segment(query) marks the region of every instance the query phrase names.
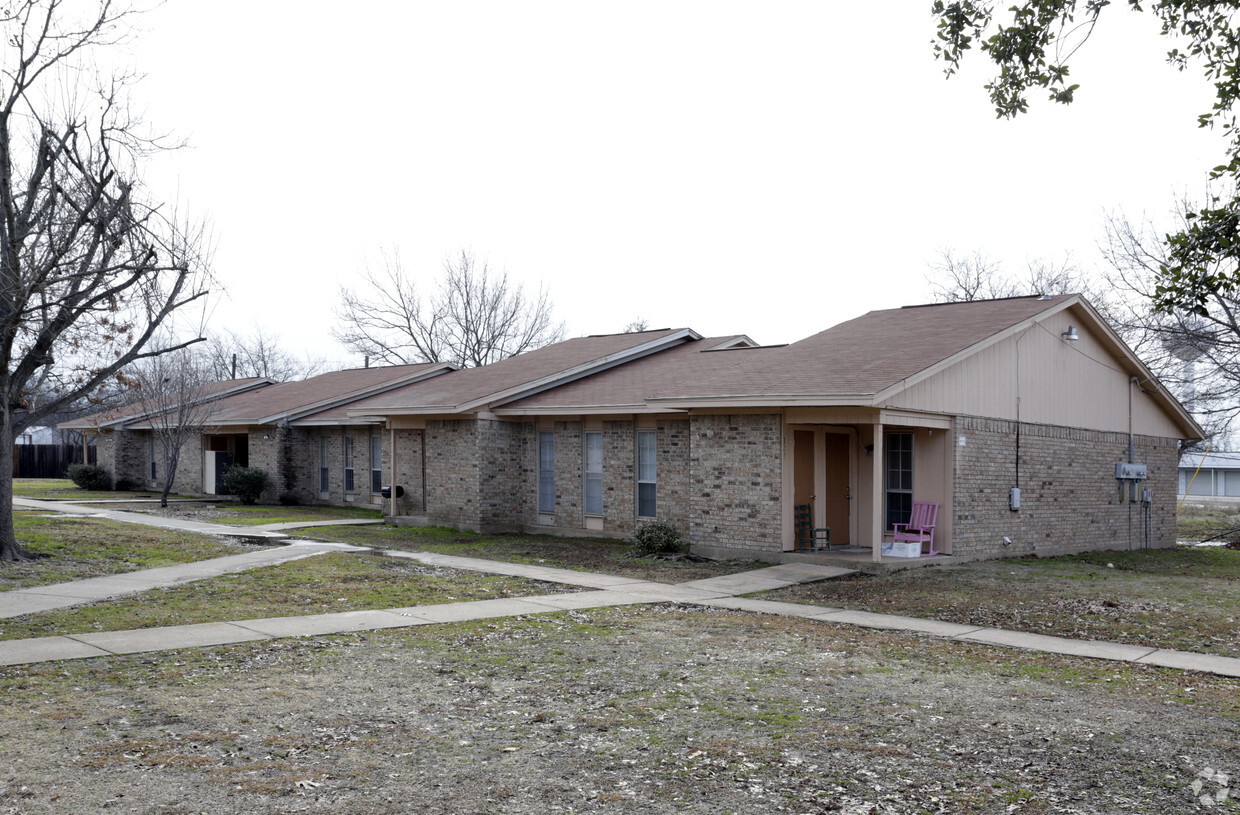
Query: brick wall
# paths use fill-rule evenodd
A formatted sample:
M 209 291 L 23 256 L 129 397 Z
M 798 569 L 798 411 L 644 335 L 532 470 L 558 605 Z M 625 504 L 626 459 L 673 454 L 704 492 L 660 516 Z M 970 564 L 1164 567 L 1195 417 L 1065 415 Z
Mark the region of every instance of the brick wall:
M 555 499 L 554 526 L 578 529 L 584 527 L 584 423 L 579 421 L 559 422 L 554 423 Z M 535 445 L 533 460 L 534 501 L 532 505 L 537 511 L 537 445 Z
M 249 466 L 262 469 L 268 474 L 268 485 L 261 500 L 274 501 L 290 497 L 302 503 L 319 503 L 319 431 L 310 429 L 268 425 L 248 427 L 249 449 Z
M 124 430 L 100 432 L 97 442 L 97 462 L 112 474 L 114 482 L 126 480 L 136 487 L 145 487 L 150 484 L 149 473 L 149 444 L 147 434 Z
M 293 461 L 304 461 L 309 470 L 298 478 L 297 494 L 313 496 L 312 500 L 319 503 L 379 506 L 383 503 L 380 495 L 371 491 L 370 439 L 373 434 L 384 434 L 376 424 L 323 428 L 317 433 L 307 432 L 303 442 L 294 442 Z M 346 436 L 353 439 L 353 491 L 345 490 L 345 461 L 344 452 Z M 323 437 L 327 439 L 328 489 L 326 494 L 320 491 L 320 441 Z M 384 457 L 387 454 L 388 439 L 384 438 Z M 308 475 L 308 484 L 304 487 L 300 486 Z
M 174 475 L 172 491 L 190 494 L 201 494 L 202 488 L 203 458 L 202 454 L 203 438 L 201 434 L 195 434 L 184 441 L 180 451 L 176 474 Z M 162 490 L 164 478 L 162 458 L 164 454 L 161 443 L 157 442 L 156 447 L 160 460 L 157 483 Z
M 604 530 L 627 536 L 631 534 L 635 527 L 636 499 L 635 460 L 635 424 L 631 421 L 605 421 L 602 428 L 603 448 L 603 508 Z
M 281 495 L 286 493 L 287 473 L 282 471 L 281 462 L 287 431 L 277 427 L 265 426 L 249 426 L 247 430 L 248 449 L 247 460 L 249 467 L 263 470 L 268 476 L 267 484 L 259 500 L 264 503 L 273 502 Z
M 397 515 L 416 515 L 425 512 L 423 501 L 423 475 L 422 470 L 423 430 L 399 430 L 395 432 L 397 484 L 404 487 L 404 496 L 397 501 Z M 387 484 L 392 452 L 389 444 L 384 447 L 385 486 Z M 389 441 L 392 434 L 388 433 L 384 441 Z
M 477 469 L 478 521 L 479 528 L 485 531 L 519 531 L 524 524 L 533 522 L 537 504 L 529 486 L 537 481 L 536 457 L 537 453 L 535 429 L 533 423 L 477 420 L 475 459 L 480 463 Z M 530 468 L 531 455 L 535 466 Z
M 1143 506 L 1120 498 L 1114 464 L 1128 460 L 1128 438 L 1126 434 L 1027 424 L 1021 424 L 1020 463 L 1021 511 L 1009 510 L 1009 489 L 1016 484 L 1016 423 L 962 416 L 955 421 L 955 481 L 953 555 L 1006 556 L 1033 553 L 1044 555 L 1094 550 L 1138 548 L 1142 546 Z M 1153 490 L 1151 544 L 1159 547 L 1174 546 L 1177 451 L 1177 440 L 1136 436 L 1134 460 L 1147 465 L 1149 477 L 1143 486 Z M 1009 546 L 1002 543 L 1005 536 L 1013 541 Z
M 428 420 L 425 432 L 426 456 L 426 510 L 428 518 L 432 523 L 470 528 L 477 528 L 479 521 L 479 470 L 476 421 L 471 420 Z
M 781 519 L 783 444 L 782 416 L 778 415 L 742 415 L 696 415 L 691 418 L 692 452 L 688 469 L 691 478 L 692 498 L 688 513 L 690 542 L 695 545 L 781 551 Z
M 659 419 L 656 427 L 657 471 L 656 508 L 658 519 L 673 523 L 686 539 L 690 536 L 690 467 L 691 451 L 689 419 Z
M 540 525 L 539 518 L 548 516 L 537 511 L 538 456 L 538 432 L 554 433 L 555 479 L 555 508 L 550 526 L 560 529 L 585 531 L 584 496 L 584 423 L 580 421 L 558 421 L 550 428 L 527 424 L 524 466 L 518 471 L 514 466 L 510 472 L 525 479 L 522 492 L 527 502 L 520 515 L 526 526 Z M 605 421 L 601 429 L 603 444 L 603 533 L 628 536 L 642 520 L 636 518 L 636 424 L 631 421 Z M 689 420 L 671 419 L 656 424 L 656 510 L 658 518 L 672 522 L 687 536 L 689 503 Z

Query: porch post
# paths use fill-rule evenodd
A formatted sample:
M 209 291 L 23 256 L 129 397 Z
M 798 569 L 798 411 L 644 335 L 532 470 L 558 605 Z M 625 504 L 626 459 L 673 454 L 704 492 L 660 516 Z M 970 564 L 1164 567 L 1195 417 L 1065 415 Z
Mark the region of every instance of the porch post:
M 885 521 L 883 516 L 885 467 L 884 439 L 883 424 L 875 423 L 873 431 L 873 448 L 871 498 L 872 561 L 877 562 L 881 561 L 881 554 Z
M 390 496 L 390 515 L 394 518 L 397 514 L 397 464 L 396 429 L 389 423 L 390 437 L 389 453 L 390 463 L 390 478 L 389 482 Z

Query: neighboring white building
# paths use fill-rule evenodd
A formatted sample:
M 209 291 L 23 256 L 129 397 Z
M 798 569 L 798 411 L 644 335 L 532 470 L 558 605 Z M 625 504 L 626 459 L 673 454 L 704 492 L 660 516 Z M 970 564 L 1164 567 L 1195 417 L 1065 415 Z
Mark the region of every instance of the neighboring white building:
M 57 429 L 44 426 L 33 426 L 27 428 L 15 437 L 15 443 L 21 445 L 61 444 L 66 431 L 62 431 Z
M 1197 497 L 1219 497 L 1240 498 L 1240 452 L 1216 452 L 1204 455 L 1200 453 L 1185 453 L 1180 460 L 1178 490 L 1179 494 Z

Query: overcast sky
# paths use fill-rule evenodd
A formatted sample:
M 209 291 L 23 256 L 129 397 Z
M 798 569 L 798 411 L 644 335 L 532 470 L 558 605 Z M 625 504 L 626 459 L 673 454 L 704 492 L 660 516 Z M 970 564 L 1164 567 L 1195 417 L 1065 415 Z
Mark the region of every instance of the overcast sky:
M 260 323 L 291 348 L 347 365 L 361 364 L 329 338 L 338 289 L 384 249 L 400 251 L 405 269 L 433 279 L 447 256 L 466 248 L 532 289 L 545 284 L 571 336 L 611 332 L 640 317 L 654 327 L 689 326 L 707 335 L 745 333 L 762 343 L 790 342 L 866 311 L 928 301 L 927 268 L 943 248 L 980 249 L 1018 271 L 1032 258 L 1071 255 L 1081 267 L 1094 267 L 1107 211 L 1163 218 L 1178 195 L 1203 191 L 1206 170 L 1222 161 L 1222 137 L 1194 126 L 1212 102 L 1208 82 L 1166 67 L 1155 21 L 1115 3 L 1071 65 L 1080 89 L 1075 105 L 1060 108 L 1035 96 L 1032 113 L 1015 122 L 996 120 L 982 86 L 990 75 L 980 61 L 949 82 L 932 56 L 933 21 L 927 0 L 882 3 L 758 2 L 321 2 L 172 0 L 146 17 L 132 57 L 146 76 L 134 93 L 149 122 L 186 139 L 190 147 L 161 157 L 146 172 L 147 183 L 212 222 L 217 273 L 227 292 L 213 311 L 212 327 L 248 331 Z

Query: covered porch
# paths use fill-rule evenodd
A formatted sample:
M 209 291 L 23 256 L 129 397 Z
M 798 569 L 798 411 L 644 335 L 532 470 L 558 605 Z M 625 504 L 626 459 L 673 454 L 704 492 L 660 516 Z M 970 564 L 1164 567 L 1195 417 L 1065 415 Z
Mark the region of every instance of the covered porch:
M 930 557 L 914 558 L 883 557 L 883 543 L 892 541 L 894 524 L 907 523 L 915 502 L 937 504 L 937 520 L 932 547 L 943 557 L 952 553 L 952 504 L 954 473 L 953 417 L 898 410 L 850 407 L 788 408 L 784 414 L 784 450 L 781 542 L 783 553 L 819 557 L 878 563 L 936 560 Z M 807 515 L 812 529 L 829 529 L 830 547 L 825 546 L 827 535 L 805 535 Z

